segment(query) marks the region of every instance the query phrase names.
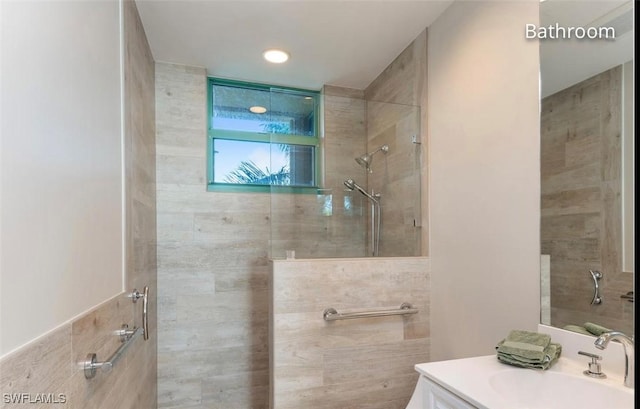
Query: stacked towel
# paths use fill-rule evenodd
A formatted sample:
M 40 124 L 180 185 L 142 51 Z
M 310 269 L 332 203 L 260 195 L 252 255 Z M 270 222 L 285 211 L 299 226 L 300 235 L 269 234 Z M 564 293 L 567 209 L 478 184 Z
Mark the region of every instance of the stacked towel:
M 584 322 L 583 326 L 587 331 L 596 336 L 600 336 L 602 333 L 611 331 L 611 329 L 589 322 Z
M 594 323 L 589 322 L 585 322 L 582 326 L 576 325 L 567 325 L 563 327 L 563 329 L 579 333 L 586 335 L 591 335 L 598 336 L 605 332 L 611 331 L 612 330 Z
M 505 363 L 526 368 L 547 369 L 558 359 L 561 353 L 561 345 L 556 343 L 552 343 L 549 335 L 540 333 L 520 330 L 512 330 L 506 338 L 499 342 L 496 347 L 498 361 Z

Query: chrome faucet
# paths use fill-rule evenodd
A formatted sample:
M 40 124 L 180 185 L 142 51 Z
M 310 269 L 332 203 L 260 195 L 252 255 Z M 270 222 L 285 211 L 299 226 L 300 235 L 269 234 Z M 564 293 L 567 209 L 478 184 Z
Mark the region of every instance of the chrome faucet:
M 596 348 L 603 350 L 607 347 L 608 343 L 612 340 L 617 340 L 622 343 L 625 355 L 625 370 L 624 385 L 627 387 L 634 388 L 634 375 L 635 371 L 634 364 L 634 340 L 621 332 L 615 331 L 603 332 L 596 340 L 595 343 Z

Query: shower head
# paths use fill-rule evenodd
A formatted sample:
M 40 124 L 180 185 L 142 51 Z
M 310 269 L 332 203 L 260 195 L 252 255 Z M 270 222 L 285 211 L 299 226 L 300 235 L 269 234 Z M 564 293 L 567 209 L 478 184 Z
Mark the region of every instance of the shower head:
M 366 154 L 356 158 L 355 157 L 355 161 L 363 167 L 368 170 L 370 165 L 371 157 L 371 156 Z
M 367 192 L 366 191 L 366 190 L 359 185 L 352 179 L 348 179 L 344 181 L 344 185 L 351 191 L 356 190 L 365 196 L 372 201 L 378 204 L 378 200 Z
M 370 153 L 367 153 L 359 157 L 355 158 L 355 161 L 363 167 L 370 173 L 372 173 L 372 171 L 370 167 L 372 160 L 373 155 L 378 152 L 382 151 L 385 155 L 389 150 L 389 149 L 388 145 L 384 144 L 382 146 Z

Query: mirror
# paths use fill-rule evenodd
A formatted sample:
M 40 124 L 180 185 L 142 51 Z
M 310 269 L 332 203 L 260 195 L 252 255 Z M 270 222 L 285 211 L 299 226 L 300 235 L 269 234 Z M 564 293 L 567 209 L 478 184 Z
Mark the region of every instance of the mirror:
M 540 27 L 613 27 L 616 38 L 568 38 L 558 31 L 556 38 L 540 39 L 541 85 L 541 323 L 593 335 L 605 328 L 618 330 L 633 336 L 633 305 L 632 297 L 634 274 L 633 225 L 634 167 L 633 142 L 633 1 L 593 1 L 585 2 L 548 0 L 540 3 Z

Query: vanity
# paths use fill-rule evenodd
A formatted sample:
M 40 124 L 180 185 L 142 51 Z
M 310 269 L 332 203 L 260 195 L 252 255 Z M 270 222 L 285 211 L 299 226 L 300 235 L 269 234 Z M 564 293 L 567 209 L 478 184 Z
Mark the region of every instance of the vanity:
M 420 373 L 423 398 L 423 409 L 562 409 L 583 408 L 634 409 L 634 389 L 623 386 L 624 352 L 621 345 L 612 345 L 607 350 L 599 351 L 594 347 L 592 337 L 540 325 L 537 331 L 549 333 L 554 341 L 563 344 L 563 354 L 552 367 L 545 371 L 520 368 L 504 364 L 497 361 L 495 354 L 476 357 L 419 364 L 414 367 Z M 587 368 L 588 360 L 578 354 L 578 350 L 602 355 L 602 368 L 607 377 L 602 380 L 585 376 L 582 372 Z

